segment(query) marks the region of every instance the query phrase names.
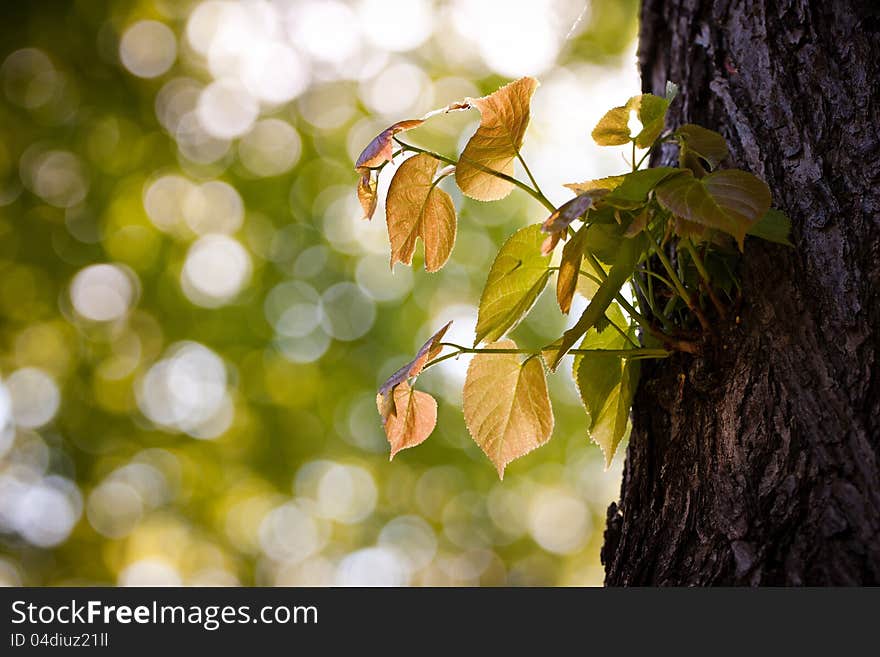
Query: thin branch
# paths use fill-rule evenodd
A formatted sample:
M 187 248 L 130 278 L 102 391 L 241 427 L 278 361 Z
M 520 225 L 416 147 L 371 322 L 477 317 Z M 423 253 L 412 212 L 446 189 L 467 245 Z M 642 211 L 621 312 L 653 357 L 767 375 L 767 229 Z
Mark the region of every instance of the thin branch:
M 633 349 L 571 349 L 566 353 L 575 354 L 597 354 L 614 355 L 629 358 L 666 358 L 673 353 L 665 349 L 649 348 L 638 348 Z M 532 356 L 547 352 L 557 351 L 559 347 L 550 345 L 539 350 L 533 350 L 514 348 L 491 348 L 467 347 L 453 343 L 441 342 L 440 346 L 450 347 L 458 350 L 442 358 L 463 354 L 483 354 L 487 353 L 504 354 L 522 354 Z M 439 362 L 439 358 L 432 362 Z
M 551 212 L 555 212 L 558 209 L 540 191 L 533 188 L 519 180 L 511 176 L 484 166 L 476 162 L 469 160 L 468 163 L 484 172 L 514 185 L 527 193 Z M 457 161 L 432 151 L 411 145 L 400 140 L 395 137 L 395 141 L 406 150 L 417 153 L 426 154 L 452 165 L 458 165 Z
M 682 239 L 683 246 L 690 256 L 703 282 L 705 288 L 714 306 L 722 319 L 726 318 L 726 311 L 717 296 L 711 284 L 710 276 L 701 257 L 699 256 L 690 239 Z

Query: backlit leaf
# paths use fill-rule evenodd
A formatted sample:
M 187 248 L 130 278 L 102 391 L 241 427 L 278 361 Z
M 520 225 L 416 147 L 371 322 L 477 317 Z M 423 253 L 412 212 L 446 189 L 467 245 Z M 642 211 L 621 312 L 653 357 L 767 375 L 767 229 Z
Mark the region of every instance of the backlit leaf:
M 424 392 L 414 390 L 404 381 L 393 388 L 393 405 L 389 408 L 383 405 L 381 395 L 376 399 L 381 414 L 386 409 L 388 414 L 383 415 L 385 433 L 391 448 L 390 456 L 391 460 L 400 451 L 417 445 L 425 441 L 434 429 L 437 419 L 437 404 L 434 398 Z
M 770 191 L 766 184 L 752 174 L 739 170 L 720 170 L 697 180 L 688 170 L 663 182 L 656 189 L 657 200 L 668 210 L 686 220 L 721 230 L 733 236 L 742 251 L 745 234 L 769 209 L 771 201 Z
M 393 137 L 398 133 L 418 127 L 424 123 L 424 119 L 411 119 L 398 122 L 385 129 L 370 142 L 361 153 L 355 165 L 356 169 L 367 168 L 375 168 L 391 160 L 393 151 Z
M 754 224 L 748 229 L 747 233 L 768 241 L 789 246 L 794 246 L 790 241 L 791 222 L 787 215 L 776 209 L 771 208 Z
M 630 410 L 639 375 L 639 361 L 608 354 L 594 353 L 575 356 L 573 373 L 581 398 L 590 417 L 589 435 L 603 450 L 607 468 L 610 464 L 619 444 L 626 432 Z M 609 325 L 601 330 L 591 329 L 584 338 L 581 349 L 627 349 L 627 341 L 610 323 L 612 322 L 625 330 L 626 322 L 617 304 L 612 304 L 608 311 Z
M 384 400 L 380 407 L 380 412 L 384 417 L 388 414 L 381 409 L 394 401 L 390 395 L 394 388 L 408 379 L 416 377 L 428 362 L 436 357 L 442 349 L 440 345 L 442 339 L 452 322 L 450 321 L 439 330 L 422 345 L 414 358 L 396 371 L 383 383 L 379 390 L 379 396 Z
M 601 190 L 610 191 L 616 188 L 624 179 L 624 175 L 617 175 L 598 179 L 589 180 L 579 183 L 573 183 L 565 184 L 564 186 L 578 194 L 592 192 Z
M 480 299 L 475 344 L 484 340 L 491 341 L 497 340 L 514 327 L 532 307 L 545 286 L 550 274 L 549 270 L 550 256 L 540 254 L 543 236 L 538 223 L 519 230 L 510 237 L 500 249 L 492 265 Z
M 654 167 L 633 172 L 625 175 L 619 185 L 603 198 L 603 204 L 622 209 L 635 209 L 647 203 L 649 193 L 661 182 L 672 175 L 681 172 L 681 169 L 670 167 Z
M 515 170 L 514 166 L 530 118 L 530 100 L 539 83 L 534 78 L 526 77 L 513 82 L 482 98 L 468 101 L 481 111 L 481 123 L 461 154 L 456 172 L 456 182 L 464 194 L 477 200 L 490 201 L 506 197 L 513 189 L 513 183 L 502 180 L 487 171 L 494 171 L 513 176 Z
M 679 140 L 683 152 L 690 151 L 706 161 L 713 170 L 724 160 L 728 153 L 728 144 L 721 134 L 694 124 L 684 124 L 675 131 L 675 135 Z
M 425 247 L 425 269 L 430 272 L 437 271 L 444 265 L 452 250 L 456 233 L 456 219 L 455 210 L 451 197 L 437 186 L 436 174 L 439 161 L 429 155 L 419 154 L 408 159 L 399 166 L 390 184 L 386 201 L 386 216 L 391 249 L 391 267 L 397 262 L 411 264 L 417 238 L 421 237 Z
M 540 358 L 532 357 L 523 362 L 518 354 L 499 354 L 483 353 L 475 356 L 469 366 L 463 392 L 463 408 L 466 424 L 472 437 L 493 463 L 502 479 L 507 464 L 547 442 L 551 435 L 554 423 L 543 364 Z M 516 349 L 516 344 L 509 339 L 489 345 L 490 348 Z
M 589 329 L 601 320 L 612 301 L 633 272 L 642 252 L 644 244 L 639 238 L 623 240 L 606 279 L 598 288 L 591 301 L 576 324 L 566 331 L 559 342 L 559 349 L 551 356 L 550 365 L 551 369 L 555 370 L 564 356 L 585 333 Z
M 630 129 L 628 124 L 630 116 L 630 109 L 626 106 L 622 106 L 613 108 L 604 114 L 593 130 L 591 136 L 598 145 L 603 146 L 611 146 L 627 144 L 631 141 Z
M 377 188 L 378 182 L 377 178 L 372 170 L 367 168 L 362 168 L 358 170 L 361 175 L 358 185 L 357 192 L 358 199 L 364 212 L 364 219 L 371 219 L 375 211 L 378 200 Z
M 570 310 L 572 301 L 578 285 L 580 268 L 582 262 L 585 240 L 589 226 L 585 225 L 581 227 L 575 235 L 564 247 L 557 278 L 557 301 L 561 311 L 566 315 Z
M 650 94 L 643 94 L 629 99 L 625 105 L 613 108 L 602 117 L 592 132 L 592 136 L 598 145 L 603 146 L 623 145 L 634 141 L 639 148 L 646 148 L 652 145 L 662 131 L 669 100 Z M 637 135 L 632 136 L 629 125 L 630 115 L 633 110 L 637 116 L 643 127 Z
M 550 255 L 554 250 L 560 241 L 566 237 L 566 232 L 556 232 L 548 235 L 541 244 L 541 254 L 545 256 Z
M 572 222 L 584 215 L 593 204 L 593 194 L 596 192 L 582 194 L 568 201 L 561 206 L 546 219 L 542 225 L 542 231 L 546 233 L 564 232 Z
M 642 94 L 638 106 L 630 108 L 637 110 L 638 116 L 643 126 L 641 131 L 635 138 L 636 147 L 647 148 L 651 146 L 661 133 L 664 127 L 666 113 L 670 102 L 665 98 L 656 96 L 652 94 Z

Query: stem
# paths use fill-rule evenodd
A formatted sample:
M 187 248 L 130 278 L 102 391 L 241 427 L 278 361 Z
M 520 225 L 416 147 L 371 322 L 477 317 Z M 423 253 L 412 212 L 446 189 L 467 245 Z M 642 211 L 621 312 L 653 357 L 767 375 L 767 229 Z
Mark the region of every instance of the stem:
M 693 303 L 690 295 L 677 275 L 671 263 L 662 248 L 651 238 L 655 248 L 655 252 L 674 286 L 677 293 L 683 300 L 689 309 L 697 318 L 704 330 L 711 331 L 711 326 L 705 316 L 697 305 Z
M 639 358 L 665 358 L 671 355 L 671 352 L 665 349 L 649 348 L 639 348 L 632 349 L 571 349 L 566 353 L 575 354 L 600 354 Z M 453 343 L 443 343 L 439 345 L 453 348 L 458 351 L 443 357 L 445 358 L 464 353 L 477 354 L 493 353 L 500 354 L 522 354 L 533 356 L 546 352 L 553 352 L 558 350 L 558 346 L 548 346 L 538 350 L 533 350 L 513 348 L 489 348 L 467 347 Z M 439 362 L 439 358 L 431 363 Z
M 558 209 L 539 191 L 513 177 L 498 171 L 491 169 L 473 161 L 467 162 L 477 168 L 487 173 L 514 185 L 527 193 L 551 212 L 555 212 Z M 395 137 L 395 141 L 406 150 L 417 153 L 427 154 L 449 164 L 457 165 L 458 162 L 435 152 L 417 147 L 404 142 Z
M 675 287 L 671 281 L 659 274 L 648 269 L 639 269 L 638 272 L 644 274 L 650 278 L 653 278 L 659 280 L 671 290 L 675 290 Z M 651 285 L 651 292 L 653 289 Z
M 719 315 L 722 319 L 726 318 L 726 311 L 717 296 L 711 284 L 710 276 L 701 257 L 700 257 L 689 238 L 682 240 L 685 249 L 690 256 L 703 282 L 709 296 Z
M 522 165 L 534 189 L 542 198 L 546 199 L 537 182 L 535 178 L 531 172 L 526 162 L 522 156 L 519 150 L 517 148 L 516 153 L 518 159 Z
M 608 322 L 610 326 L 616 330 L 626 341 L 636 348 L 640 348 L 640 346 L 620 327 L 614 322 L 606 315 L 605 318 Z

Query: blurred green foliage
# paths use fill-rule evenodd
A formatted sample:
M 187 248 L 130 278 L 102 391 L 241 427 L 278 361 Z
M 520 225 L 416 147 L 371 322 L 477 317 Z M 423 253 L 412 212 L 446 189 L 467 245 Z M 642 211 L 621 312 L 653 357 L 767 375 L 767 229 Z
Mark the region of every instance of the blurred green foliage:
M 560 584 L 601 582 L 599 554 L 606 505 L 616 496 L 620 470 L 603 473 L 601 452 L 586 441 L 584 415 L 568 376 L 550 377 L 557 425 L 549 445 L 511 465 L 503 483 L 466 433 L 457 402 L 464 364 L 426 373 L 420 381 L 441 400 L 439 426 L 426 443 L 390 462 L 374 401 L 376 385 L 448 318 L 471 340 L 476 303 L 495 249 L 515 228 L 544 219 L 540 205 L 516 195 L 491 207 L 454 197 L 460 210 L 459 237 L 448 268 L 435 276 L 400 267 L 389 274 L 381 206 L 372 224 L 359 221 L 352 156 L 389 122 L 465 96 L 489 92 L 512 76 L 453 28 L 481 3 L 398 3 L 399 12 L 430 27 L 416 44 L 399 37 L 385 52 L 363 30 L 364 3 L 248 2 L 239 3 L 81 0 L 4 3 L 0 32 L 0 482 L 0 581 L 33 585 L 165 583 L 204 584 Z M 546 1 L 511 10 L 511 21 L 539 10 L 556 32 L 531 45 L 549 65 L 522 73 L 581 80 L 579 71 L 628 66 L 636 24 L 636 1 L 596 0 L 588 4 Z M 538 346 L 560 330 L 549 294 L 514 335 L 521 346 Z M 420 130 L 415 140 L 451 153 L 474 116 L 452 116 Z M 282 46 L 254 63 L 261 29 Z M 581 108 L 556 102 L 555 121 L 565 121 Z

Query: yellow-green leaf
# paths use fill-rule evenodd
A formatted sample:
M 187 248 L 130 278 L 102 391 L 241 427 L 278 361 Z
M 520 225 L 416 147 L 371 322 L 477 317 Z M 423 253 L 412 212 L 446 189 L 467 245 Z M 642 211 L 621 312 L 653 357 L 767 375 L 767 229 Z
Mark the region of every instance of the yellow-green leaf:
M 428 154 L 419 154 L 404 161 L 397 170 L 390 184 L 386 201 L 386 216 L 391 249 L 391 267 L 397 262 L 411 264 L 417 238 L 421 237 L 425 247 L 425 269 L 430 272 L 437 271 L 445 264 L 453 248 L 456 232 L 456 219 L 455 210 L 451 197 L 437 186 L 436 172 L 440 162 Z
M 607 468 L 626 432 L 632 400 L 637 385 L 639 373 L 639 361 L 626 359 L 620 356 L 598 353 L 576 355 L 573 366 L 573 373 L 581 398 L 590 417 L 589 433 L 591 438 L 603 449 Z M 627 349 L 627 341 L 610 323 L 626 331 L 626 322 L 617 304 L 612 304 L 607 313 L 609 324 L 600 331 L 594 328 L 587 333 L 581 345 L 582 349 Z
M 417 445 L 425 441 L 434 429 L 437 419 L 437 402 L 429 394 L 414 390 L 404 381 L 393 388 L 393 405 L 384 405 L 381 395 L 377 399 L 377 404 L 384 420 L 384 429 L 391 448 L 390 456 L 391 460 L 400 451 Z
M 497 354 L 486 353 L 476 355 L 469 366 L 463 392 L 463 408 L 466 424 L 471 436 L 493 463 L 502 479 L 506 465 L 545 443 L 550 439 L 554 423 L 543 364 L 540 358 L 532 357 L 523 362 L 518 354 Z M 516 349 L 516 344 L 509 339 L 489 345 L 489 348 Z
M 513 177 L 515 170 L 514 166 L 530 118 L 530 100 L 539 83 L 534 78 L 526 77 L 513 82 L 482 98 L 469 100 L 470 104 L 478 108 L 481 113 L 481 124 L 470 139 L 460 157 L 456 172 L 456 182 L 464 194 L 477 200 L 490 201 L 506 197 L 513 190 L 513 184 L 501 179 L 488 172 L 493 170 Z
M 661 205 L 683 219 L 725 232 L 733 236 L 742 251 L 745 234 L 770 208 L 771 198 L 770 190 L 765 183 L 753 175 L 744 171 L 731 169 L 718 171 L 699 179 L 695 178 L 689 170 L 663 181 L 655 190 L 656 196 Z
M 550 255 L 541 255 L 542 237 L 540 224 L 533 224 L 514 233 L 500 249 L 492 265 L 480 299 L 475 344 L 484 340 L 491 341 L 497 340 L 514 327 L 531 308 L 544 288 L 549 277 Z
M 605 191 L 609 192 L 616 188 L 624 179 L 624 175 L 617 175 L 615 176 L 610 176 L 598 179 L 593 179 L 578 183 L 571 183 L 563 185 L 567 188 L 578 194 L 599 191 Z
M 632 273 L 641 255 L 644 243 L 639 238 L 623 239 L 607 277 L 599 287 L 578 322 L 564 333 L 560 341 L 558 350 L 551 357 L 550 366 L 554 371 L 558 366 L 561 360 L 581 337 L 592 327 L 603 318 L 606 310 Z
M 663 129 L 669 102 L 666 98 L 656 96 L 652 94 L 645 94 L 639 97 L 638 106 L 630 109 L 635 109 L 643 128 L 635 138 L 636 146 L 640 148 L 649 148 L 659 136 Z M 630 103 L 636 104 L 631 98 Z
M 631 137 L 629 125 L 630 111 L 627 106 L 620 106 L 611 109 L 603 116 L 592 131 L 592 137 L 597 144 L 601 146 L 614 146 L 630 143 Z
M 652 145 L 662 131 L 669 100 L 650 94 L 643 94 L 629 99 L 625 105 L 613 108 L 604 115 L 592 132 L 592 136 L 598 145 L 603 146 L 623 145 L 634 141 L 639 148 L 646 148 Z M 637 135 L 632 136 L 629 125 L 630 115 L 633 110 L 637 116 L 643 127 Z
M 660 182 L 683 170 L 671 167 L 654 167 L 647 169 L 639 170 L 622 176 L 621 182 L 609 193 L 602 198 L 603 203 L 616 208 L 629 210 L 638 208 L 647 203 L 649 194 Z

